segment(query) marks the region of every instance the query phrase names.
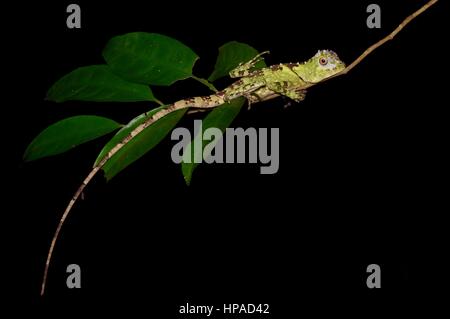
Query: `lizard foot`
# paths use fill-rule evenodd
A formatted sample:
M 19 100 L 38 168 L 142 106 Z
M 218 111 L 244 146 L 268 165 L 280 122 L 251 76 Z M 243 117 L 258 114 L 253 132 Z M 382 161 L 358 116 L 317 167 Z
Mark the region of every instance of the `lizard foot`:
M 264 59 L 262 55 L 270 53 L 270 51 L 265 51 L 261 53 L 260 53 L 253 58 L 247 62 L 244 63 L 242 62 L 235 68 L 229 72 L 229 76 L 232 78 L 236 78 L 243 77 L 249 75 L 251 71 L 250 70 L 255 64 Z

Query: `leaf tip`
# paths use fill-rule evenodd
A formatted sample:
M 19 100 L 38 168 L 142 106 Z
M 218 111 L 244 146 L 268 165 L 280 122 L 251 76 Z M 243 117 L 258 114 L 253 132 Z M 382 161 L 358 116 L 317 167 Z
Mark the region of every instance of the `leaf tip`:
M 28 156 L 30 155 L 25 152 L 22 158 L 22 161 L 26 163 L 26 162 L 30 162 L 32 159 Z

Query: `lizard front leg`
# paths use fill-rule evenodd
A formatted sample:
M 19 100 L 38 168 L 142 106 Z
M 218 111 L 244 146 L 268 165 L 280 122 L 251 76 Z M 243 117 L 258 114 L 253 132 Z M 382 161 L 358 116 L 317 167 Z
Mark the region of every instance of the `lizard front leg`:
M 281 94 L 288 97 L 296 102 L 300 102 L 304 100 L 306 96 L 306 90 L 302 89 L 295 88 L 293 89 L 289 89 L 283 93 Z
M 288 97 L 296 102 L 299 102 L 304 100 L 306 96 L 306 90 L 298 87 L 293 87 L 289 86 L 289 82 L 287 81 L 283 81 L 281 82 L 273 82 L 267 83 L 267 87 L 271 90 L 281 95 Z
M 245 96 L 248 102 L 248 109 L 250 109 L 251 108 L 253 104 L 265 101 L 266 100 L 274 98 L 274 97 L 280 95 L 277 93 L 264 86 L 257 90 L 246 95 Z
M 270 53 L 269 51 L 265 51 L 261 53 L 260 53 L 253 58 L 249 61 L 244 63 L 241 63 L 235 68 L 228 73 L 231 78 L 235 78 L 244 77 L 250 74 L 251 73 L 250 69 L 257 63 L 265 59 L 262 56 L 262 55 Z

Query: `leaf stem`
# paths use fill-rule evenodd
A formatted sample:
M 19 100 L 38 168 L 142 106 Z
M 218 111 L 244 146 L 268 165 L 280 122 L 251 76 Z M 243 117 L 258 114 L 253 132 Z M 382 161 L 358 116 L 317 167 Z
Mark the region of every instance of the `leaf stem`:
M 197 77 L 194 75 L 192 75 L 191 78 L 196 80 L 206 86 L 211 90 L 215 92 L 219 92 L 218 91 L 212 83 L 205 79 Z
M 155 96 L 154 101 L 160 105 L 161 106 L 165 105 L 162 101 L 158 100 Z

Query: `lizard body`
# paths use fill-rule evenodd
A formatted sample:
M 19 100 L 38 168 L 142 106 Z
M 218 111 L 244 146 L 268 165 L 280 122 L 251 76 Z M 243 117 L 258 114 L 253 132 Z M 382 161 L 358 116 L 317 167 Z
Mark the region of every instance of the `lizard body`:
M 302 101 L 305 97 L 306 89 L 316 83 L 343 70 L 345 65 L 332 50 L 317 51 L 317 54 L 307 61 L 302 63 L 287 63 L 275 65 L 257 70 L 251 71 L 251 69 L 258 61 L 262 59 L 260 56 L 268 52 L 263 52 L 248 62 L 240 65 L 230 72 L 230 78 L 242 77 L 240 79 L 221 92 L 230 100 L 235 96 L 245 96 L 250 103 L 254 103 L 262 101 L 268 97 L 281 96 L 285 96 L 297 102 Z
M 185 108 L 210 109 L 226 103 L 239 97 L 245 97 L 250 104 L 270 99 L 279 96 L 285 96 L 297 102 L 302 101 L 305 97 L 307 88 L 343 70 L 346 66 L 333 51 L 319 51 L 310 59 L 302 63 L 289 63 L 276 65 L 252 71 L 253 66 L 262 59 L 263 52 L 248 62 L 241 64 L 229 73 L 231 78 L 240 78 L 238 80 L 223 90 L 209 96 L 188 98 L 176 102 L 154 114 L 128 134 L 125 138 L 109 151 L 99 163 L 95 166 L 84 180 L 70 201 L 61 218 L 52 240 L 46 262 L 41 290 L 41 296 L 44 293 L 48 270 L 55 245 L 63 224 L 73 206 L 89 182 L 120 149 L 149 126 L 161 118 L 172 112 Z

